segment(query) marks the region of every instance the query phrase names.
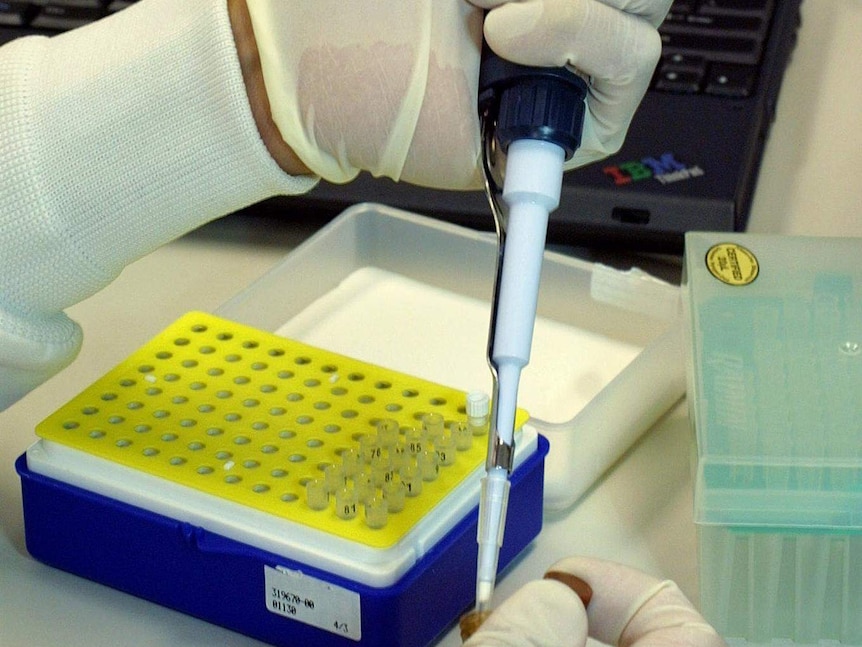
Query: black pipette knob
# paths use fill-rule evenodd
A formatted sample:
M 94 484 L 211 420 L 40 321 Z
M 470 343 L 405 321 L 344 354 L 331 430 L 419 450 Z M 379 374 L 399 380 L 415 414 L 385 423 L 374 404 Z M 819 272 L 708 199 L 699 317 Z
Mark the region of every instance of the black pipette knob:
M 479 98 L 478 102 L 480 114 L 489 111 L 493 119 L 496 112 L 495 136 L 502 152 L 506 152 L 510 143 L 520 139 L 533 139 L 552 142 L 564 149 L 568 161 L 580 144 L 585 108 L 584 99 L 587 93 L 587 84 L 580 76 L 565 68 L 532 67 L 515 64 L 497 56 L 487 44 L 483 44 L 479 83 Z

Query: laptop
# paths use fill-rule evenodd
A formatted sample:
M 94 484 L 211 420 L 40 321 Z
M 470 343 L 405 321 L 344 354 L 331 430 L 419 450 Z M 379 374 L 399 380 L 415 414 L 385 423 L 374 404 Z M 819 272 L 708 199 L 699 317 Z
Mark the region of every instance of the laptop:
M 782 78 L 792 52 L 800 22 L 800 0 L 675 0 L 660 30 L 664 52 L 651 85 L 631 125 L 623 148 L 612 157 L 565 174 L 560 206 L 551 216 L 548 235 L 549 243 L 583 246 L 612 246 L 617 249 L 681 253 L 686 230 L 745 231 L 763 150 L 774 115 Z M 268 213 L 301 208 L 312 214 L 334 215 L 348 205 L 365 201 L 381 202 L 480 229 L 493 229 L 493 222 L 484 193 L 435 191 L 363 175 L 347 186 L 324 183 L 305 196 L 274 198 L 252 208 Z M 55 33 L 127 6 L 133 2 L 61 0 L 54 3 L 0 3 L 0 43 L 22 33 Z M 17 15 L 3 14 L 18 9 Z
M 664 51 L 652 83 L 632 123 L 622 149 L 611 157 L 565 175 L 560 206 L 550 217 L 548 239 L 552 244 L 598 246 L 679 254 L 686 230 L 745 231 L 764 147 L 774 115 L 782 78 L 794 47 L 800 20 L 800 0 L 676 0 L 660 30 Z M 494 227 L 486 199 L 481 192 L 467 194 L 427 190 L 361 175 L 358 180 L 346 186 L 320 185 L 302 201 L 333 201 L 345 204 L 366 200 L 386 203 L 479 228 Z

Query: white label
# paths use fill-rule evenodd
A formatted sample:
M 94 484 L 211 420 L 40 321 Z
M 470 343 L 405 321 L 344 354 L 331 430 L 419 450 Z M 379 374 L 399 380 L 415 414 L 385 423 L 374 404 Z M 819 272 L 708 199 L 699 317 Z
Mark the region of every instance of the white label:
M 355 641 L 361 640 L 361 609 L 359 594 L 306 575 L 299 571 L 265 566 L 266 603 L 268 611 L 302 623 L 319 628 Z

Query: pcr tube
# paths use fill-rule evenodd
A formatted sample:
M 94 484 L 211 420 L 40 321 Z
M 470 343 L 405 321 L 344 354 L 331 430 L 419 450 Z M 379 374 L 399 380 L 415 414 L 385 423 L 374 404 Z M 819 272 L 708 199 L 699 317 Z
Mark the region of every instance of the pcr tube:
M 375 487 L 381 487 L 384 482 L 391 480 L 393 475 L 391 459 L 389 456 L 384 455 L 374 456 L 371 465 L 371 474 Z
M 329 493 L 335 492 L 346 484 L 346 479 L 344 467 L 343 465 L 331 464 L 324 467 L 324 478 L 326 487 Z
M 422 474 L 419 467 L 411 463 L 406 463 L 400 470 L 399 474 L 402 482 L 405 486 L 407 496 L 412 497 L 420 495 L 422 491 Z
M 444 433 L 435 440 L 434 445 L 438 458 L 440 466 L 450 466 L 454 464 L 457 458 L 456 439 L 449 433 Z
M 391 448 L 398 442 L 400 433 L 400 427 L 396 420 L 389 418 L 384 418 L 377 422 L 377 432 L 380 446 L 384 448 Z
M 450 434 L 454 437 L 456 449 L 459 451 L 464 451 L 469 450 L 472 446 L 473 441 L 471 428 L 466 421 L 456 421 L 451 423 L 450 428 Z
M 366 523 L 370 528 L 377 529 L 384 527 L 388 520 L 388 510 L 387 503 L 382 496 L 374 495 L 365 504 L 365 519 Z
M 426 432 L 427 437 L 432 441 L 444 433 L 445 427 L 445 421 L 442 415 L 438 413 L 426 413 L 422 418 L 422 424 L 423 428 Z
M 359 441 L 361 462 L 369 466 L 375 456 L 380 454 L 381 452 L 380 446 L 378 442 L 378 438 L 376 434 L 364 434 Z
M 389 448 L 389 455 L 392 468 L 397 471 L 409 458 L 407 447 L 404 442 L 399 440 L 396 444 Z
M 466 411 L 468 418 L 468 424 L 474 436 L 481 436 L 487 434 L 490 409 L 490 397 L 484 392 L 475 391 L 467 394 L 466 405 Z
M 365 465 L 354 477 L 354 485 L 358 501 L 364 503 L 374 496 L 376 489 L 373 479 L 371 468 Z
M 355 489 L 348 485 L 338 490 L 335 494 L 336 514 L 340 519 L 349 520 L 355 518 L 357 513 L 357 494 Z
M 382 493 L 390 513 L 396 513 L 402 511 L 405 506 L 405 502 L 407 494 L 407 489 L 404 483 L 399 479 L 393 479 L 384 483 L 382 487 Z
M 306 497 L 308 506 L 314 510 L 323 510 L 327 508 L 329 504 L 329 491 L 325 482 L 323 479 L 311 479 L 306 484 Z
M 430 482 L 436 480 L 439 474 L 439 461 L 437 451 L 433 449 L 425 449 L 417 455 L 417 465 L 421 474 L 422 480 Z
M 355 448 L 351 447 L 343 451 L 341 455 L 345 477 L 352 478 L 356 473 L 359 467 L 360 459 L 359 451 Z
M 416 456 L 421 452 L 424 446 L 425 435 L 422 429 L 415 427 L 411 427 L 406 430 L 405 439 L 408 451 L 411 456 Z

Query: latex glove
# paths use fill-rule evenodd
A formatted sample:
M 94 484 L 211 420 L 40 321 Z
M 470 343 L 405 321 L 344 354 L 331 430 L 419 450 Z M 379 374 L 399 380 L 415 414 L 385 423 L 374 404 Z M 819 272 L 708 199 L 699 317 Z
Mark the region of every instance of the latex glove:
M 564 167 L 568 170 L 605 157 L 619 150 L 634 114 L 648 87 L 661 52 L 661 42 L 657 30 L 673 0 L 470 0 L 473 4 L 491 10 L 485 19 L 484 32 L 488 44 L 499 56 L 524 65 L 568 67 L 590 78 L 581 146 Z
M 286 142 L 313 172 L 332 182 L 348 182 L 362 170 L 420 185 L 452 189 L 479 188 L 479 133 L 476 107 L 483 13 L 478 8 L 490 9 L 484 24 L 485 37 L 499 55 L 519 63 L 546 66 L 573 65 L 592 78 L 582 148 L 565 167 L 572 168 L 604 157 L 619 148 L 634 112 L 648 84 L 660 52 L 660 40 L 655 28 L 666 13 L 671 0 L 529 0 L 514 2 L 490 0 L 378 0 L 372 3 L 353 0 L 317 0 L 310 2 L 275 0 L 249 0 L 248 4 L 257 41 L 273 118 Z
M 603 643 L 623 647 L 726 647 L 724 641 L 702 617 L 673 582 L 659 580 L 642 572 L 612 562 L 583 558 L 569 558 L 554 565 L 550 570 L 576 576 L 592 587 L 592 596 L 587 609 L 573 590 L 561 582 L 547 579 L 527 584 L 500 605 L 464 645 L 470 647 L 583 647 L 588 636 Z
M 332 182 L 348 182 L 362 170 L 423 185 L 456 189 L 480 187 L 481 181 L 478 171 L 479 130 L 476 106 L 482 18 L 481 11 L 462 0 L 316 0 L 312 2 L 276 0 L 247 0 L 262 63 L 264 79 L 274 121 L 288 144 L 311 171 Z

